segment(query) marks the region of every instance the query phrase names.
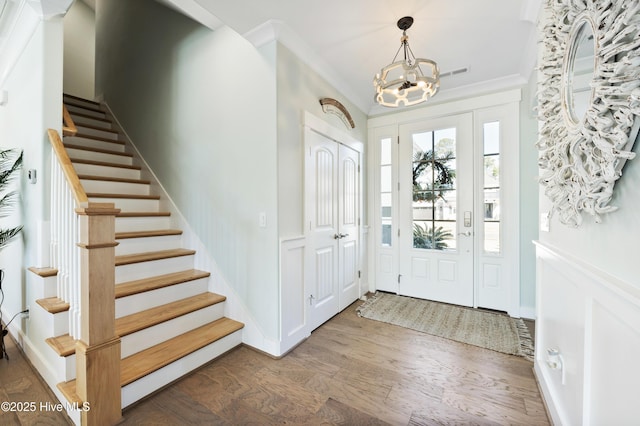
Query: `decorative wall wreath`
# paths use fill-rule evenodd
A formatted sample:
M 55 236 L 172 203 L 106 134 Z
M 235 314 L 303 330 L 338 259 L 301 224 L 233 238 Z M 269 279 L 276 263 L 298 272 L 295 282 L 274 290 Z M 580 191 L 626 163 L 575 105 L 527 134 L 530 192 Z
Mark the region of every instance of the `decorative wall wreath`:
M 609 205 L 616 181 L 621 177 L 624 164 L 636 155 L 632 150 L 640 124 L 640 0 L 546 0 L 539 29 L 542 40 L 542 52 L 539 65 L 538 114 L 542 124 L 537 145 L 539 152 L 540 182 L 545 188 L 545 194 L 553 203 L 553 212 L 557 212 L 562 223 L 576 227 L 581 225 L 583 212 L 590 214 L 600 223 L 602 214 L 616 211 L 617 207 Z M 572 93 L 576 53 L 580 36 L 590 30 L 593 35 L 593 76 L 589 83 L 590 93 L 583 116 L 579 117 L 574 109 Z

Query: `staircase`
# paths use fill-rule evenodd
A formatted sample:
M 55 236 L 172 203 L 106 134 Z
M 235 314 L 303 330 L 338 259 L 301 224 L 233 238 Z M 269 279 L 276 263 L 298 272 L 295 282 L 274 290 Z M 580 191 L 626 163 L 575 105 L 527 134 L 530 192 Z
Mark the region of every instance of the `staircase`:
M 224 316 L 225 297 L 209 292 L 209 272 L 194 269 L 195 251 L 182 247 L 182 231 L 171 227 L 171 213 L 161 211 L 160 196 L 152 193 L 151 181 L 141 178 L 143 170 L 137 163 L 132 149 L 115 128 L 104 107 L 98 103 L 65 95 L 64 102 L 77 128 L 77 134 L 63 138 L 64 146 L 90 202 L 113 203 L 120 210 L 115 219 L 115 239 L 119 243 L 115 250 L 115 333 L 121 338 L 121 357 L 120 380 L 122 388 L 122 409 L 240 344 L 243 324 Z M 50 315 L 49 321 L 56 333 L 46 341 L 60 359 L 54 363 L 62 369 L 59 389 L 71 403 L 81 403 L 75 392 L 75 341 L 64 328 L 68 321 L 69 304 L 57 297 L 46 297 L 36 302 Z

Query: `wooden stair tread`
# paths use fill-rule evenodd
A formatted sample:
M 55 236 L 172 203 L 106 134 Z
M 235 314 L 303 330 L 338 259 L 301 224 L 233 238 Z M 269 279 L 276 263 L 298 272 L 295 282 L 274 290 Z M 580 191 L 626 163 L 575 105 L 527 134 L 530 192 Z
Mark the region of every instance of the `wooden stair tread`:
M 125 386 L 210 344 L 243 328 L 243 324 L 225 317 L 200 327 L 125 358 L 121 362 L 121 385 Z
M 200 349 L 243 328 L 244 324 L 224 317 L 166 341 L 121 360 L 120 382 L 123 387 Z M 76 379 L 56 385 L 70 403 L 83 404 L 76 392 Z
M 124 152 L 102 149 L 67 143 L 62 143 L 66 149 L 73 149 L 92 152 L 99 153 L 114 155 L 133 158 L 133 154 Z
M 82 124 L 76 123 L 76 127 L 78 128 L 80 127 L 88 129 L 97 130 L 102 131 L 106 133 L 111 133 L 115 135 L 119 135 L 119 132 L 115 130 L 92 125 L 88 124 Z
M 127 194 L 103 193 L 86 193 L 87 197 L 92 198 L 112 198 L 133 199 L 156 200 L 160 199 L 160 195 L 149 195 Z
M 157 276 L 132 281 L 116 285 L 115 288 L 115 299 L 124 297 L 174 285 L 199 279 L 209 277 L 211 273 L 194 269 L 185 271 Z
M 181 316 L 225 301 L 227 297 L 212 293 L 203 293 L 143 311 L 116 319 L 115 324 L 115 329 L 116 335 L 122 337 L 173 319 L 177 318 Z
M 69 137 L 73 137 L 89 139 L 116 144 L 119 145 L 126 145 L 126 141 L 120 140 L 116 140 L 94 135 L 84 134 L 80 132 L 79 132 L 74 135 Z M 87 126 L 83 126 L 81 127 L 85 127 Z
M 28 270 L 37 275 L 43 278 L 51 277 L 53 276 L 57 276 L 58 271 L 56 268 L 42 267 L 44 268 L 30 267 L 29 266 Z
M 100 102 L 83 98 L 78 96 L 66 93 L 63 93 L 63 98 L 75 100 L 80 101 L 82 101 L 93 104 L 97 106 L 101 105 L 100 104 Z
M 116 214 L 115 216 L 118 217 L 156 217 L 169 216 L 172 214 L 169 212 L 124 212 L 120 211 L 122 212 Z
M 150 180 L 137 179 L 133 179 L 113 177 L 106 176 L 90 175 L 78 175 L 78 178 L 81 180 L 106 181 L 111 182 L 130 183 L 139 184 L 150 184 Z
M 76 379 L 70 381 L 57 384 L 58 388 L 69 403 L 77 403 L 79 407 L 83 402 L 77 394 L 76 391 Z
M 57 297 L 48 297 L 50 298 L 39 299 L 35 302 L 48 312 L 54 314 L 66 311 L 68 311 L 70 306 L 67 302 Z
M 94 106 L 89 106 L 75 100 L 68 100 L 68 99 L 63 101 L 63 102 L 66 106 L 70 106 L 83 109 L 89 111 L 91 111 L 105 114 L 106 112 L 102 107 L 100 104 L 94 104 Z M 86 100 L 82 100 L 85 101 L 86 103 Z
M 115 256 L 115 265 L 119 266 L 149 261 L 165 259 L 177 257 L 193 255 L 197 251 L 183 248 L 176 249 L 164 250 L 158 251 Z
M 107 118 L 100 117 L 96 117 L 92 115 L 80 113 L 78 112 L 69 112 L 72 117 L 77 117 L 99 121 L 111 124 L 113 123 L 113 121 Z
M 58 355 L 64 357 L 69 356 L 75 354 L 75 348 L 76 340 L 72 338 L 69 334 L 59 336 L 45 339 L 46 343 L 50 345 Z
M 175 229 L 163 229 L 161 230 L 143 231 L 121 232 L 116 232 L 116 240 L 122 239 L 139 238 L 152 237 L 181 235 L 183 230 Z
M 130 169 L 141 170 L 141 166 L 135 165 L 130 165 L 115 163 L 99 161 L 90 160 L 82 159 L 70 158 L 70 161 L 73 163 L 93 165 L 110 167 L 123 168 Z

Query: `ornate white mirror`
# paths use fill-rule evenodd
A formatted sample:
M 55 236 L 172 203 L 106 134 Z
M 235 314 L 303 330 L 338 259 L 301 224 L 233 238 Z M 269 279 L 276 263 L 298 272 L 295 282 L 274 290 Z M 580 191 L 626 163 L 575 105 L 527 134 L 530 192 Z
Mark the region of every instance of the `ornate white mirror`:
M 621 176 L 624 163 L 635 156 L 632 150 L 640 124 L 640 0 L 613 0 L 605 2 L 593 0 L 546 0 L 543 19 L 540 27 L 543 45 L 539 70 L 539 117 L 542 122 L 538 144 L 541 173 L 540 182 L 545 188 L 545 193 L 553 202 L 553 211 L 558 213 L 561 222 L 573 226 L 582 224 L 582 212 L 588 212 L 599 223 L 601 214 L 612 212 L 617 208 L 610 205 L 615 183 Z
M 586 113 L 593 99 L 593 91 L 591 84 L 594 75 L 595 61 L 595 49 L 593 24 L 586 13 L 577 18 L 569 35 L 569 40 L 565 55 L 563 66 L 562 108 L 569 126 L 579 125 L 584 121 Z

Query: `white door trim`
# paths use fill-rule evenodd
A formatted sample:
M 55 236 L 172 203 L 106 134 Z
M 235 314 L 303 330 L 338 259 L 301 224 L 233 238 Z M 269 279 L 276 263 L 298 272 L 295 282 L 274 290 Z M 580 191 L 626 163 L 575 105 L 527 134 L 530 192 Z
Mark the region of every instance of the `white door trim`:
M 400 125 L 469 112 L 474 113 L 474 133 L 477 138 L 479 112 L 497 107 L 511 105 L 509 119 L 516 128 L 508 131 L 510 135 L 504 142 L 510 145 L 505 145 L 510 151 L 507 155 L 512 164 L 516 165 L 516 171 L 509 176 L 509 188 L 504 187 L 505 197 L 512 197 L 514 203 L 510 223 L 503 229 L 503 233 L 509 232 L 513 238 L 511 248 L 514 260 L 508 266 L 510 286 L 508 312 L 513 317 L 520 317 L 520 251 L 519 224 L 520 208 L 518 200 L 519 178 L 518 172 L 520 135 L 519 130 L 519 104 L 521 100 L 521 89 L 513 89 L 500 92 L 471 98 L 439 103 L 435 102 L 421 108 L 411 109 L 397 113 L 374 117 L 368 120 L 369 150 L 367 161 L 369 165 L 368 180 L 371 183 L 368 188 L 370 222 L 373 226 L 373 232 L 369 242 L 369 263 L 370 285 L 372 291 L 378 288 L 377 265 L 381 230 L 379 224 L 380 205 L 379 201 L 380 181 L 378 174 L 380 161 L 379 145 L 380 137 L 386 135 L 396 135 Z M 398 225 L 394 224 L 394 233 Z M 479 273 L 476 267 L 476 278 Z M 476 287 L 475 295 L 479 294 Z

